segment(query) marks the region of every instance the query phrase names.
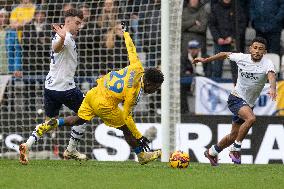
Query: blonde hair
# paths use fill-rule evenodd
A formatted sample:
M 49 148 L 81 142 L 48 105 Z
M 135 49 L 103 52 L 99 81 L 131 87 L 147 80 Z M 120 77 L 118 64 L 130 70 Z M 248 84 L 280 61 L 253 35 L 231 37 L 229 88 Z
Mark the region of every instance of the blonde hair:
M 115 38 L 117 34 L 116 33 L 117 26 L 118 27 L 120 26 L 120 22 L 118 21 L 116 21 L 116 23 L 114 27 L 112 27 L 109 29 L 104 37 L 104 41 L 106 48 L 110 49 L 113 48 L 114 48 L 115 44 Z
M 101 16 L 98 17 L 97 25 L 100 27 L 114 27 L 116 23 L 117 17 L 117 10 L 115 6 L 114 8 L 114 3 L 112 0 L 112 8 L 110 12 L 106 11 L 106 7 L 104 6 L 102 10 Z

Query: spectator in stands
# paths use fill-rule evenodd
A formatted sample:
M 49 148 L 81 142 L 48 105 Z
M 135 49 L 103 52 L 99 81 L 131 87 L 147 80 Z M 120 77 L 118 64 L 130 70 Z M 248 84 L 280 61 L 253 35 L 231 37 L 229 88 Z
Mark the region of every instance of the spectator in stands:
M 161 0 L 142 0 L 136 3 L 136 5 L 139 5 L 138 18 L 138 24 L 137 20 L 133 20 L 130 24 L 132 28 L 135 32 L 133 38 L 136 44 L 137 52 L 142 52 L 143 50 L 146 59 L 145 64 L 148 67 L 159 67 L 161 64 Z M 156 96 L 150 96 L 148 104 L 149 106 L 149 116 L 159 112 L 161 105 L 159 102 L 160 100 L 160 96 L 161 92 L 158 91 Z
M 24 94 L 25 98 L 28 102 L 25 103 L 28 110 L 34 111 L 36 102 L 35 103 L 36 91 L 36 82 L 35 78 L 31 78 L 30 76 L 35 76 L 44 78 L 47 73 L 49 69 L 50 57 L 50 45 L 51 28 L 51 24 L 47 22 L 46 16 L 46 12 L 42 10 L 38 9 L 35 14 L 34 19 L 28 24 L 23 27 L 22 48 L 23 56 L 22 60 L 23 62 L 23 75 L 28 76 L 29 80 L 25 80 L 25 89 Z
M 205 76 L 205 69 L 203 68 L 203 64 L 199 63 L 192 65 L 191 63 L 194 58 L 201 57 L 207 57 L 206 55 L 202 54 L 201 45 L 198 40 L 192 40 L 188 42 L 188 45 L 187 52 L 186 56 L 182 56 L 181 63 L 181 69 L 182 73 L 186 75 L 190 75 Z
M 101 8 L 98 9 L 98 14 L 97 12 L 98 17 L 96 19 L 96 23 L 95 34 L 96 38 L 95 43 L 99 42 L 99 53 L 98 51 L 99 57 L 100 68 L 104 71 L 100 74 L 107 73 L 106 68 L 107 70 L 106 63 L 108 62 L 107 60 L 108 54 L 107 56 L 107 51 L 105 43 L 107 36 L 106 36 L 109 31 L 114 29 L 118 18 L 118 15 L 116 7 L 113 0 L 105 0 Z
M 75 8 L 73 4 L 68 0 L 69 1 L 63 0 L 53 0 L 47 4 L 47 11 L 46 9 L 48 21 L 51 23 L 59 23 L 63 24 L 64 22 L 64 13 L 68 10 L 72 8 Z
M 97 20 L 97 26 L 103 30 L 102 34 L 103 33 L 106 33 L 108 29 L 115 26 L 118 18 L 118 15 L 117 10 L 114 4 L 114 1 L 112 0 L 105 0 L 104 5 L 101 12 L 98 17 Z
M 35 3 L 38 9 L 46 10 L 48 8 L 47 4 L 47 0 L 38 0 L 34 1 L 36 0 L 32 1 Z M 48 3 L 52 3 L 50 0 Z
M 7 56 L 5 44 L 6 31 L 8 20 L 8 12 L 3 8 L 1 9 L 0 10 L 0 75 L 3 74 L 7 74 L 8 72 L 8 67 Z
M 78 39 L 79 43 L 78 44 L 78 49 L 79 67 L 78 72 L 79 70 L 79 76 L 91 76 L 98 75 L 99 64 L 99 60 L 96 52 L 97 52 L 99 47 L 97 44 L 95 37 L 95 21 L 91 14 L 90 6 L 88 4 L 84 3 L 80 4 L 78 8 L 83 12 L 83 18 L 82 27 L 79 32 Z
M 36 9 L 36 7 L 32 2 L 31 0 L 21 0 L 19 5 L 12 10 L 10 18 L 10 24 L 11 30 L 7 30 L 6 40 L 6 44 L 8 53 L 9 71 L 14 73 L 15 78 L 16 77 L 21 77 L 22 75 L 22 71 L 21 73 L 22 67 L 21 57 L 22 55 L 22 51 L 20 43 L 22 42 L 22 31 L 24 26 L 32 20 Z
M 4 8 L 7 12 L 11 12 L 12 10 L 12 6 L 14 2 L 14 0 L 0 0 L 0 6 L 1 4 L 0 9 Z
M 125 20 L 127 21 L 131 19 L 133 15 L 136 15 L 138 17 L 139 10 L 139 6 L 141 2 L 141 0 L 120 0 L 118 5 L 119 7 L 119 13 L 118 18 L 121 20 Z
M 129 24 L 129 29 L 131 30 L 133 35 L 132 37 L 134 42 L 136 46 L 136 49 L 138 53 L 142 52 L 141 41 L 141 37 L 138 30 L 139 28 L 139 6 L 141 2 L 140 0 L 122 0 L 120 1 L 119 2 L 119 13 L 118 17 L 120 20 L 124 20 L 129 21 L 128 26 Z
M 46 14 L 44 10 L 38 9 L 35 14 L 34 19 L 30 23 L 25 25 L 23 28 L 22 46 L 23 50 L 23 67 L 24 75 L 46 75 L 49 67 L 50 52 L 49 45 L 50 41 L 51 31 L 50 23 L 48 23 L 46 19 Z
M 215 54 L 222 52 L 229 52 L 236 51 L 236 43 L 240 43 L 242 48 L 238 50 L 244 53 L 245 41 L 245 32 L 247 21 L 245 11 L 241 6 L 235 7 L 231 0 L 222 0 L 212 6 L 212 11 L 209 17 L 209 26 L 214 42 L 214 48 Z M 223 61 L 214 61 L 212 65 L 212 78 L 221 78 L 223 71 Z M 236 83 L 237 77 L 237 67 L 235 63 L 231 61 L 231 68 L 232 72 L 233 82 Z M 235 41 L 238 39 L 240 41 Z
M 182 38 L 181 42 L 182 54 L 186 55 L 187 53 L 187 45 L 189 41 L 195 39 L 199 41 L 201 45 L 202 53 L 206 55 L 206 33 L 208 20 L 208 16 L 204 7 L 205 6 L 201 6 L 201 4 L 199 0 L 188 0 L 188 2 L 187 6 L 183 9 L 182 16 Z
M 266 39 L 268 43 L 267 49 L 269 53 L 273 53 L 280 54 L 280 41 L 284 18 L 284 1 L 282 0 L 251 0 L 250 7 L 250 17 L 252 26 L 256 31 L 256 36 L 258 36 L 262 37 Z
M 66 12 L 71 9 L 75 8 L 73 4 L 71 3 L 64 3 L 62 7 L 62 11 L 60 11 L 61 13 L 60 23 L 64 23 L 64 16 L 65 12 Z
M 160 17 L 161 19 L 161 0 L 142 0 L 140 5 L 139 16 L 140 21 L 141 19 L 140 27 L 141 25 L 140 30 L 143 35 L 142 39 L 142 45 L 143 49 L 146 53 L 146 66 L 149 67 L 154 67 L 158 66 L 160 58 L 161 58 L 161 24 Z
M 181 96 L 181 113 L 188 113 L 189 111 L 188 103 L 187 99 L 188 95 L 192 90 L 191 89 L 191 80 L 193 76 L 204 76 L 206 75 L 204 71 L 205 67 L 202 66 L 206 64 L 203 64 L 199 63 L 195 65 L 192 64 L 192 60 L 195 58 L 200 57 L 208 57 L 206 56 L 202 56 L 201 44 L 196 40 L 190 40 L 188 44 L 187 53 L 186 55 L 182 55 L 181 60 L 181 70 L 180 75 L 181 73 L 181 78 L 186 78 L 186 82 L 182 82 L 180 86 Z
M 101 66 L 102 74 L 104 74 L 112 70 L 117 70 L 123 67 L 127 67 L 127 51 L 123 37 L 122 27 L 119 21 L 117 23 L 114 28 L 110 28 L 105 37 L 102 44 L 102 48 L 106 49 L 106 53 L 107 55 L 106 60 L 106 64 Z

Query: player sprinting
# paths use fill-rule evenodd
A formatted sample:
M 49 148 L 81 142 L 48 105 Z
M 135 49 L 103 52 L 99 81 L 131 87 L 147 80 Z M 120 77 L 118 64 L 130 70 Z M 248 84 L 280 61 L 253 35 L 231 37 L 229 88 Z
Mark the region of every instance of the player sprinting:
M 234 89 L 229 96 L 227 101 L 229 109 L 233 113 L 231 133 L 222 138 L 220 142 L 212 146 L 204 152 L 205 157 L 208 158 L 212 166 L 218 165 L 218 161 L 217 157 L 220 152 L 227 147 L 230 146 L 229 151 L 230 151 L 229 156 L 235 164 L 241 164 L 241 147 L 243 139 L 245 138 L 249 130 L 252 126 L 256 119 L 253 110 L 254 105 L 268 79 L 270 84 L 269 96 L 274 100 L 276 100 L 276 84 L 275 69 L 273 63 L 268 59 L 262 57 L 266 52 L 267 43 L 265 39 L 257 36 L 252 42 L 249 48 L 250 54 L 223 52 L 219 53 L 208 58 L 197 58 L 193 60 L 193 63 L 201 62 L 204 63 L 210 62 L 216 60 L 223 60 L 227 58 L 237 63 L 238 67 L 238 77 L 236 85 Z
M 46 78 L 44 93 L 44 107 L 46 116 L 46 120 L 50 120 L 50 118 L 58 117 L 59 111 L 63 104 L 73 111 L 77 113 L 84 98 L 83 93 L 75 86 L 74 77 L 77 65 L 77 54 L 76 45 L 74 39 L 78 32 L 82 22 L 83 14 L 81 11 L 74 9 L 70 9 L 65 14 L 65 26 L 53 25 L 53 29 L 56 33 L 52 40 L 52 48 L 50 70 Z M 85 125 L 80 125 L 80 126 L 72 128 L 71 135 L 68 146 L 64 153 L 64 158 L 71 158 L 81 160 L 86 160 L 86 154 L 80 154 L 76 149 L 77 144 L 82 137 L 85 131 Z M 21 144 L 19 148 L 20 152 L 20 163 L 24 164 L 28 164 L 28 151 L 31 147 L 42 135 L 34 130 L 26 143 Z
M 65 118 L 53 119 L 44 123 L 37 128 L 37 133 L 41 135 L 57 127 L 66 126 L 70 126 L 87 122 L 96 116 L 100 117 L 106 125 L 116 128 L 123 131 L 125 139 L 137 155 L 140 164 L 145 164 L 151 161 L 155 160 L 161 156 L 161 150 L 151 151 L 148 145 L 150 142 L 147 138 L 143 136 L 137 128 L 132 117 L 132 110 L 139 100 L 142 92 L 150 94 L 156 92 L 160 87 L 164 79 L 162 72 L 155 68 L 144 69 L 136 51 L 136 49 L 130 36 L 127 31 L 127 27 L 123 21 L 122 26 L 130 63 L 130 65 L 118 71 L 113 71 L 101 78 L 97 80 L 98 85 L 90 90 L 87 94 L 78 112 L 77 116 L 70 116 Z M 124 101 L 123 109 L 119 108 L 118 104 Z

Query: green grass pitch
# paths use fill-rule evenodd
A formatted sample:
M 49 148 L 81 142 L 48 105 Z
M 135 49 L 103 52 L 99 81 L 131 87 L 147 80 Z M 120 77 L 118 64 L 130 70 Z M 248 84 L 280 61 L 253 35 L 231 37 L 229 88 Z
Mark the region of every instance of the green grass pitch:
M 95 161 L 79 162 L 71 160 L 67 161 L 59 160 L 32 160 L 29 165 L 25 166 L 20 165 L 17 160 L 0 160 L 0 189 L 12 189 L 16 188 L 27 189 L 42 189 L 46 188 L 51 189 L 72 189 L 94 189 L 98 188 L 101 189 L 111 189 L 115 188 L 122 189 L 142 189 L 147 188 L 160 189 L 193 188 L 198 188 L 219 189 L 223 188 L 230 189 L 241 189 L 245 188 L 252 189 L 277 189 L 275 188 L 284 189 L 284 165 L 279 164 L 261 165 L 237 165 L 222 164 L 218 167 L 212 167 L 208 164 L 191 163 L 187 169 L 181 170 L 169 168 L 167 163 L 154 162 L 142 166 L 137 163 L 132 161 L 122 162 L 101 162 Z

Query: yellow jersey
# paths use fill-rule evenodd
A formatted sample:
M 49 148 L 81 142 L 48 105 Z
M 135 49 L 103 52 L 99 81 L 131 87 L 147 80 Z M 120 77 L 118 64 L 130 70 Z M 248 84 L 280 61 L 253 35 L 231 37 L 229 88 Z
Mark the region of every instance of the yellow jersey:
M 112 71 L 103 77 L 97 80 L 98 85 L 97 87 L 104 93 L 105 98 L 114 103 L 112 104 L 117 106 L 120 102 L 124 102 L 123 111 L 123 116 L 125 123 L 136 138 L 141 138 L 142 136 L 140 132 L 137 129 L 132 117 L 131 113 L 133 108 L 137 103 L 143 91 L 143 79 L 144 69 L 136 51 L 136 48 L 128 32 L 124 32 L 125 43 L 127 48 L 130 64 L 130 65 L 118 71 Z

